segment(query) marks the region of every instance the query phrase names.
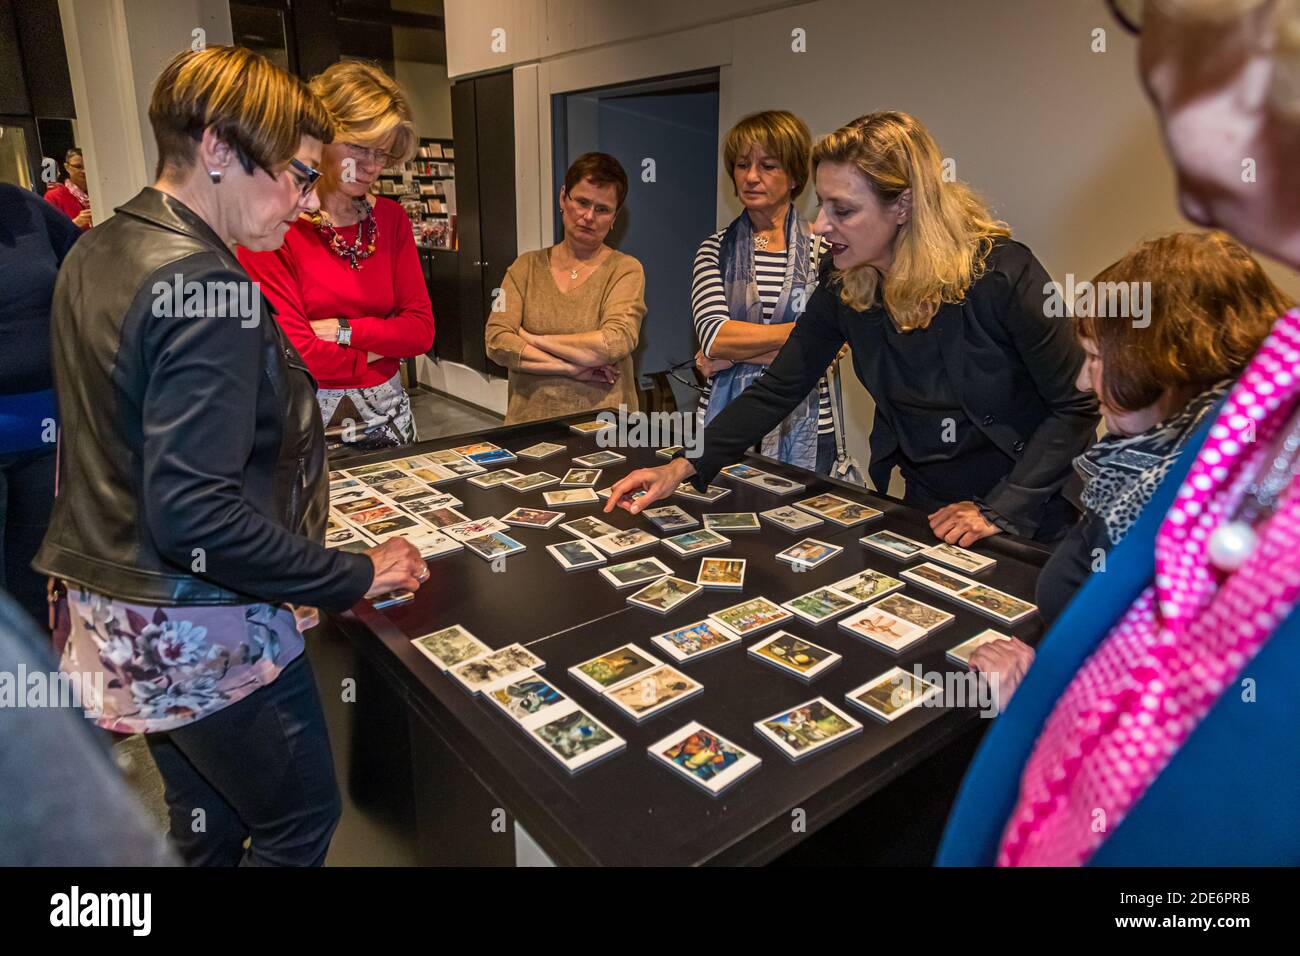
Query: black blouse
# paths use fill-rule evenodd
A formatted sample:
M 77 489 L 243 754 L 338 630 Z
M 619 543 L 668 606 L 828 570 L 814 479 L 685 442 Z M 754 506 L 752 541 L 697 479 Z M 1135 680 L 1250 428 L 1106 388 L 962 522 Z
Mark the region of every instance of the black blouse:
M 1074 387 L 1084 356 L 1065 318 L 1052 315 L 1050 277 L 1026 246 L 1009 239 L 997 239 L 982 274 L 961 303 L 941 306 L 928 329 L 899 334 L 881 306 L 859 313 L 839 300 L 839 285 L 828 268 L 784 347 L 768 369 L 706 428 L 693 482 L 700 488 L 780 422 L 806 396 L 845 341 L 851 345 L 854 370 L 877 404 L 868 474 L 877 489 L 885 489 L 894 463 L 946 501 L 978 500 L 1022 535 L 1056 538 L 1078 513 L 1059 494 L 1072 472 L 1071 462 L 1092 442 L 1099 417 L 1095 398 Z M 956 430 L 943 431 L 950 417 Z

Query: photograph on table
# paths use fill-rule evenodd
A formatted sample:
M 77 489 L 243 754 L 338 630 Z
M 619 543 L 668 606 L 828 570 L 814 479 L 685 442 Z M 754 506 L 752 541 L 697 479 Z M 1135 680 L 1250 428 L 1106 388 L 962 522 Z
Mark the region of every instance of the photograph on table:
M 830 493 L 825 493 L 793 503 L 796 507 L 817 515 L 842 527 L 851 527 L 882 516 L 884 512 Z
M 872 606 L 902 618 L 925 629 L 929 633 L 944 627 L 954 620 L 954 615 L 899 593 L 895 593 L 875 602 Z
M 737 590 L 743 588 L 747 559 L 703 557 L 697 573 L 696 583 L 706 588 L 728 589 Z
M 893 532 L 882 530 L 858 539 L 862 545 L 901 561 L 906 561 L 925 552 L 929 546 L 921 542 Z
M 663 544 L 671 551 L 679 557 L 689 557 L 726 547 L 731 544 L 731 540 L 715 532 L 705 529 L 700 529 L 682 533 L 662 539 Z
M 524 475 L 506 480 L 503 484 L 514 491 L 522 493 L 541 489 L 559 483 L 559 477 L 543 471 Z
M 509 530 L 509 526 L 495 517 L 489 517 L 473 519 L 456 524 L 442 526 L 439 530 L 452 537 L 463 541 L 489 533 L 496 532 L 505 532 Z
M 552 715 L 560 712 L 553 709 L 568 704 L 571 699 L 542 676 L 532 671 L 522 676 L 510 678 L 484 688 L 481 694 L 490 702 L 502 710 L 505 715 L 527 729 L 550 720 Z
M 425 452 L 408 460 L 414 462 L 420 461 L 424 463 L 446 465 L 464 461 L 464 456 L 453 449 L 444 449 L 439 451 Z
M 464 545 L 466 549 L 489 561 L 517 554 L 526 550 L 526 545 L 502 532 L 497 531 L 464 540 Z
M 418 483 L 419 489 L 400 492 L 389 495 L 390 500 L 395 504 L 399 505 L 408 510 L 411 504 L 420 503 L 432 499 L 443 497 L 442 493 L 423 483 Z
M 340 473 L 355 478 L 362 478 L 388 471 L 393 469 L 393 462 L 378 462 L 370 464 L 352 467 Z
M 684 451 L 686 446 L 676 445 L 672 445 L 656 450 L 655 455 L 660 458 L 667 459 L 671 459 L 680 451 Z
M 756 597 L 713 613 L 709 617 L 743 637 L 762 631 L 769 627 L 791 620 L 794 616 L 791 612 L 764 597 Z
M 672 667 L 665 664 L 641 675 L 636 676 L 607 691 L 605 695 L 606 699 L 636 721 L 640 721 L 677 705 L 703 691 L 703 685 Z
M 380 542 L 408 531 L 418 526 L 416 518 L 395 512 L 391 516 L 378 520 L 365 523 L 359 523 L 359 528 L 376 541 Z
M 651 557 L 629 561 L 598 570 L 603 577 L 617 588 L 624 588 L 648 583 L 660 577 L 672 574 L 672 569 L 656 558 Z
M 660 578 L 627 597 L 628 603 L 661 614 L 667 614 L 704 590 L 702 586 L 671 575 Z
M 587 540 L 591 540 L 611 534 L 617 533 L 620 529 L 594 516 L 588 516 L 562 523 L 560 527 L 569 532 Z
M 689 661 L 732 646 L 738 646 L 741 642 L 740 636 L 723 625 L 710 619 L 705 620 L 652 637 L 651 642 L 678 662 Z
M 545 510 L 522 507 L 517 507 L 500 519 L 509 526 L 542 529 L 551 528 L 566 516 L 563 512 Z
M 526 458 L 536 460 L 543 459 L 567 450 L 567 446 L 561 444 L 549 442 L 540 442 L 519 450 L 516 453 L 519 458 Z
M 879 605 L 872 605 L 841 620 L 839 626 L 852 635 L 867 641 L 892 654 L 898 654 L 907 648 L 925 639 L 929 633 L 925 628 L 879 608 Z
M 432 489 L 424 482 L 411 477 L 404 477 L 372 486 L 375 492 L 391 499 L 405 492 L 427 493 Z
M 523 677 L 527 672 L 543 669 L 546 663 L 522 645 L 515 643 L 461 662 L 451 667 L 447 673 L 467 690 L 476 694 L 489 685 L 511 678 Z
M 428 484 L 435 486 L 464 477 L 460 472 L 454 470 L 453 466 L 465 466 L 474 464 L 464 459 L 460 459 L 450 464 L 444 464 L 431 462 L 424 466 L 410 470 L 411 475 Z M 486 470 L 474 465 L 471 474 L 476 474 Z
M 372 487 L 386 482 L 404 477 L 406 473 L 399 469 L 392 468 L 391 465 L 382 470 L 370 472 L 359 478 L 362 482 Z
M 451 472 L 456 478 L 466 477 L 481 474 L 487 471 L 485 467 L 473 461 L 466 459 L 456 462 L 450 462 L 441 466 Z M 419 471 L 413 473 L 419 475 Z
M 759 513 L 759 517 L 789 532 L 800 532 L 824 523 L 824 519 L 809 512 L 790 506 L 784 506 L 767 510 Z
M 411 643 L 421 653 L 428 658 L 443 672 L 456 665 L 476 657 L 490 653 L 490 648 L 461 625 L 452 625 L 413 639 Z
M 748 653 L 762 663 L 775 667 L 785 673 L 805 681 L 810 681 L 818 675 L 840 663 L 843 657 L 835 652 L 783 630 L 779 630 L 749 647 Z
M 465 544 L 438 531 L 425 528 L 420 528 L 401 535 L 414 546 L 425 561 L 433 560 L 463 550 Z
M 497 448 L 467 455 L 467 459 L 481 466 L 503 463 L 517 460 L 515 455 L 507 449 Z
M 862 724 L 837 708 L 824 698 L 819 697 L 755 722 L 754 728 L 791 759 L 799 760 L 849 738 L 862 731 Z
M 403 507 L 412 514 L 421 514 L 435 509 L 444 507 L 459 508 L 464 504 L 460 499 L 453 495 L 437 489 L 419 498 L 410 499 L 403 502 Z
M 798 570 L 810 570 L 833 558 L 843 552 L 844 548 L 811 538 L 806 538 L 775 555 L 776 559 L 796 566 Z
M 946 657 L 952 662 L 968 668 L 970 667 L 970 657 L 977 648 L 993 641 L 1009 641 L 1012 637 L 992 629 L 987 629 L 947 650 Z
M 580 467 L 588 469 L 605 467 L 627 461 L 627 457 L 619 453 L 607 450 L 599 452 L 573 457 L 572 461 Z
M 663 662 L 629 642 L 569 668 L 567 673 L 588 688 L 602 694 L 607 690 L 663 664 Z
M 969 574 L 978 573 L 996 566 L 997 560 L 948 543 L 942 543 L 926 548 L 922 556 L 930 560 Z
M 468 479 L 468 484 L 479 488 L 488 489 L 512 480 L 521 479 L 526 476 L 522 473 L 510 468 L 503 468 L 498 470 L 488 472 L 483 475 L 475 476 Z
M 598 482 L 602 473 L 601 469 L 587 468 L 568 469 L 561 479 L 560 483 L 562 487 L 578 487 L 593 488 Z
M 355 488 L 344 489 L 337 492 L 331 492 L 329 500 L 331 508 L 338 508 L 368 498 L 374 498 L 372 491 L 366 485 L 359 489 Z M 375 499 L 378 503 L 383 504 L 379 499 Z
M 556 759 L 570 772 L 575 772 L 624 749 L 627 743 L 575 703 L 572 710 L 548 716 L 546 720 L 529 729 L 530 734 Z
M 936 564 L 928 562 L 923 562 L 901 571 L 900 576 L 906 580 L 945 596 L 951 597 L 973 586 L 977 583 Z
M 682 482 L 673 493 L 688 499 L 705 502 L 714 502 L 730 493 L 731 489 L 710 484 L 706 492 L 701 492 L 688 482 Z
M 986 585 L 976 584 L 955 595 L 955 599 L 977 611 L 1005 625 L 1012 625 L 1020 622 L 1033 615 L 1038 610 L 1036 605 Z
M 355 515 L 378 508 L 392 506 L 387 506 L 383 499 L 370 495 L 361 497 L 334 505 L 334 509 L 343 515 L 349 520 Z
M 468 516 L 452 507 L 439 507 L 424 511 L 413 511 L 423 522 L 437 529 L 444 529 L 450 526 L 457 526 L 470 521 Z
M 719 473 L 747 484 L 778 495 L 792 494 L 806 490 L 805 484 L 770 473 L 746 464 L 738 464 L 722 468 Z
M 739 532 L 758 531 L 761 527 L 757 514 L 753 512 L 720 512 L 703 514 L 705 529 L 720 532 Z
M 834 589 L 858 598 L 863 601 L 869 601 L 889 594 L 904 587 L 903 581 L 873 569 L 866 569 L 829 585 Z
M 549 507 L 589 504 L 599 503 L 600 499 L 592 489 L 563 489 L 543 492 L 544 501 Z
M 606 556 L 584 539 L 578 539 L 545 546 L 546 550 L 552 555 L 565 571 L 578 570 L 603 564 L 607 561 Z
M 462 457 L 467 458 L 472 455 L 485 453 L 500 450 L 500 447 L 494 443 L 485 441 L 481 441 L 464 445 L 453 447 L 449 451 Z
M 333 531 L 327 531 L 325 538 L 325 547 L 330 548 L 338 548 L 358 542 L 363 543 L 367 548 L 373 546 L 374 542 L 362 532 L 348 527 L 344 527 Z
M 895 667 L 846 693 L 846 700 L 881 721 L 892 722 L 912 710 L 938 698 L 943 690 L 937 685 L 919 678 L 900 667 Z
M 820 587 L 782 603 L 782 606 L 803 620 L 814 625 L 819 625 L 863 603 L 861 599 L 835 590 L 829 587 Z
M 570 430 L 576 434 L 585 436 L 592 435 L 608 428 L 616 427 L 617 423 L 597 420 L 593 420 L 569 425 Z
M 761 765 L 761 759 L 726 739 L 719 736 L 697 721 L 693 721 L 646 748 L 651 757 L 715 796 Z
M 646 531 L 639 529 L 617 530 L 618 531 L 591 539 L 594 545 L 611 556 L 619 556 L 652 546 L 657 543 L 660 539 Z
M 667 505 L 644 510 L 641 514 L 650 521 L 662 532 L 673 533 L 700 526 L 699 520 L 676 505 Z

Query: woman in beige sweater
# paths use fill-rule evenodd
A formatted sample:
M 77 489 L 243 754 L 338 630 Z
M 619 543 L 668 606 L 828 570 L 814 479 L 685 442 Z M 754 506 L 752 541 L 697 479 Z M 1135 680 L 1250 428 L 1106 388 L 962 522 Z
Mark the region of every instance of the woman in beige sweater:
M 487 354 L 509 370 L 509 400 L 505 422 L 509 424 L 603 409 L 639 408 L 631 353 L 636 347 L 645 310 L 643 269 L 639 261 L 603 244 L 627 195 L 627 176 L 618 161 L 604 153 L 582 154 L 568 169 L 559 198 L 565 237 L 553 247 L 521 254 L 507 271 L 500 296 L 486 325 L 485 339 Z

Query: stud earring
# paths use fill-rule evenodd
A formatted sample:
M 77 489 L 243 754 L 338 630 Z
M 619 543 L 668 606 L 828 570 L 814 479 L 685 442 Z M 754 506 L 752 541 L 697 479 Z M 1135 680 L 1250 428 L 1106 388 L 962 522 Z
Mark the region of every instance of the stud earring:
M 210 179 L 213 184 L 220 184 L 222 177 L 222 173 L 218 170 L 210 170 L 208 174 Z

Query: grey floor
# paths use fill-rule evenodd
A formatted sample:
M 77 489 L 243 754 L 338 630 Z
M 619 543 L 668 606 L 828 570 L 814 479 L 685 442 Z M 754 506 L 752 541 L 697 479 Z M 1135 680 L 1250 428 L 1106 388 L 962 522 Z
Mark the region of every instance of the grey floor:
M 344 806 L 343 817 L 336 832 L 326 864 L 335 866 L 382 865 L 412 865 L 415 859 L 415 850 L 408 837 L 373 814 L 360 812 L 353 803 L 346 784 L 351 775 L 352 759 L 347 740 L 339 740 L 335 721 L 330 718 L 338 712 L 330 698 L 325 703 Z M 412 391 L 412 406 L 418 437 L 422 441 L 444 436 L 479 432 L 501 426 L 502 417 L 425 390 Z M 116 760 L 148 811 L 156 818 L 160 831 L 167 831 L 167 818 L 162 781 L 141 735 L 134 735 L 116 744 L 113 749 Z M 349 668 L 349 649 L 341 646 L 310 648 L 310 656 L 321 688 L 337 686 L 337 676 Z

